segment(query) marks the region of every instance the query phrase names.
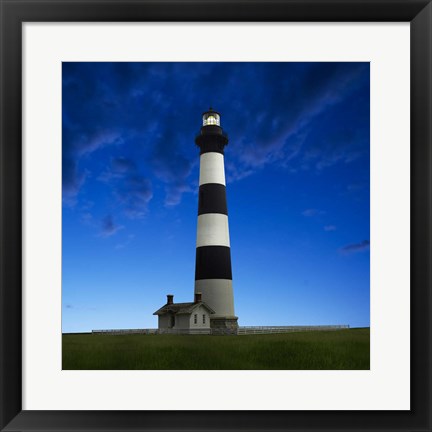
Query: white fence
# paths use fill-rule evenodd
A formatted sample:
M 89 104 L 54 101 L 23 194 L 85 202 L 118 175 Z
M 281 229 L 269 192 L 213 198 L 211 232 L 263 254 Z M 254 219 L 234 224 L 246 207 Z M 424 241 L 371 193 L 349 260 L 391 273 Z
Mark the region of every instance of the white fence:
M 156 332 L 159 334 L 185 334 L 196 335 L 194 334 L 203 335 L 207 335 L 211 334 L 211 329 L 190 328 L 192 329 L 160 329 Z
M 92 330 L 92 334 L 108 334 L 112 335 L 133 334 L 158 334 L 158 329 L 110 329 L 106 330 Z
M 136 334 L 143 334 L 147 335 L 162 334 L 211 334 L 211 329 L 109 329 L 107 330 L 92 330 L 92 334 L 104 334 L 113 335 Z
M 302 332 L 315 331 L 330 331 L 335 330 L 348 329 L 350 325 L 322 325 L 318 326 L 247 326 L 239 327 L 237 335 L 263 334 L 280 333 Z
M 288 333 L 295 332 L 322 331 L 329 331 L 345 329 L 349 329 L 349 325 L 322 325 L 318 326 L 243 326 L 238 328 L 237 335 L 265 334 Z M 92 330 L 92 334 L 106 334 L 113 335 L 136 334 L 144 334 L 148 335 L 161 334 L 187 334 L 191 335 L 196 334 L 222 334 L 220 329 L 208 329 L 111 329 L 109 330 Z

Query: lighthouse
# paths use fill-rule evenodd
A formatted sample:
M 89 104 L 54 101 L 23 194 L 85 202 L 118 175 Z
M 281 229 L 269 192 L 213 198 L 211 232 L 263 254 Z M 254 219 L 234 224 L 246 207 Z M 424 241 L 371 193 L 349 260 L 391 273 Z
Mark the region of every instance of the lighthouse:
M 228 137 L 221 127 L 220 120 L 220 114 L 211 109 L 203 114 L 201 130 L 194 140 L 200 150 L 200 159 L 198 213 L 196 245 L 196 261 L 195 272 L 194 301 L 186 303 L 174 303 L 172 294 L 167 294 L 167 303 L 153 313 L 158 316 L 158 333 L 191 334 L 238 334 L 238 319 L 234 311 L 230 246 L 224 163 L 224 150 L 228 142 Z
M 201 294 L 203 300 L 214 312 L 210 317 L 210 325 L 213 334 L 218 333 L 224 334 L 237 333 L 238 325 L 234 310 L 230 245 L 224 162 L 224 150 L 228 142 L 228 137 L 221 127 L 220 114 L 211 108 L 202 115 L 202 126 L 199 133 L 194 141 L 200 150 L 198 213 L 196 249 L 195 286 L 195 294 Z

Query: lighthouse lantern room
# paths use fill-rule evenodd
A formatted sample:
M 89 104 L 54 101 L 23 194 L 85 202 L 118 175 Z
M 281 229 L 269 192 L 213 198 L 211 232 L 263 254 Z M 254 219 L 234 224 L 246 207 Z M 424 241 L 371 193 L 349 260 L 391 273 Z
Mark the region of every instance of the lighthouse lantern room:
M 213 125 L 220 126 L 220 114 L 214 111 L 210 108 L 210 110 L 209 111 L 204 113 L 203 116 L 203 126 L 208 126 Z

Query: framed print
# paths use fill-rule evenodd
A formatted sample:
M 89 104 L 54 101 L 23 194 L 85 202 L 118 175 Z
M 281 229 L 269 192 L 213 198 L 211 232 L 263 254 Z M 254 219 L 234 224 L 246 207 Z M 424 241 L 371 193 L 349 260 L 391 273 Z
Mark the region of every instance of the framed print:
M 89 1 L 27 2 L 2 0 L 1 217 L 1 430 L 180 430 L 357 430 L 430 430 L 430 290 L 431 2 L 275 2 Z

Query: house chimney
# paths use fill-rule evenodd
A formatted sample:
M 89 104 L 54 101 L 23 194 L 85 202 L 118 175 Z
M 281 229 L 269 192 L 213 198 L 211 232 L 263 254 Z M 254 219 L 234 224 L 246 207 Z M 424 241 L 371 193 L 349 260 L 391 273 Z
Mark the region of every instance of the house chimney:
M 174 295 L 170 294 L 168 294 L 167 297 L 167 304 L 169 305 L 173 304 L 173 299 Z
M 195 303 L 202 302 L 202 296 L 201 292 L 197 292 L 196 294 L 195 292 Z

